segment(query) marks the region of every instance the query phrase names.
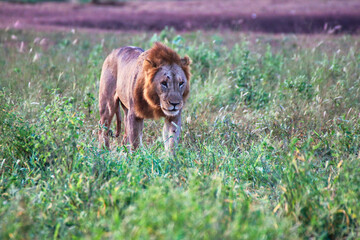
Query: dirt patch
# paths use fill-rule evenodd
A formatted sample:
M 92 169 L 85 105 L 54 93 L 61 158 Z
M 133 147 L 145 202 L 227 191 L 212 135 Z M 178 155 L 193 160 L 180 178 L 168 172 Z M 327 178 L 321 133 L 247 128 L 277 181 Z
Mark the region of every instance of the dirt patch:
M 307 0 L 277 1 L 262 0 L 254 1 L 249 0 L 233 1 L 179 1 L 131 2 L 119 5 L 97 5 L 85 4 L 81 5 L 65 3 L 20 4 L 0 3 L 0 27 L 41 29 L 42 28 L 88 28 L 96 30 L 139 30 L 143 31 L 154 30 L 160 30 L 167 26 L 173 27 L 177 30 L 188 31 L 202 29 L 206 30 L 227 29 L 239 31 L 249 31 L 273 33 L 348 33 L 353 34 L 360 33 L 360 2 L 356 0 L 350 0 L 345 2 L 338 0 L 332 0 L 320 2 Z

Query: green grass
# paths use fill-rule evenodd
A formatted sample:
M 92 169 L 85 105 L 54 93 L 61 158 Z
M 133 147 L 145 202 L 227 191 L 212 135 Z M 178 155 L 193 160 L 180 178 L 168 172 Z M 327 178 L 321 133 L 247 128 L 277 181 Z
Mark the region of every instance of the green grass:
M 360 47 L 359 36 L 310 36 L 196 32 L 179 35 L 170 29 L 158 33 L 123 33 L 119 34 L 85 33 L 41 33 L 25 31 L 0 31 L 0 239 L 266 239 L 360 239 Z M 103 60 L 111 49 L 126 45 L 133 45 L 148 49 L 154 41 L 163 41 L 182 55 L 188 54 L 192 59 L 191 95 L 183 113 L 183 128 L 181 142 L 175 157 L 168 157 L 164 152 L 161 136 L 162 121 L 145 121 L 144 147 L 130 155 L 112 138 L 112 151 L 99 150 L 96 138 L 99 119 L 97 97 L 100 71 Z

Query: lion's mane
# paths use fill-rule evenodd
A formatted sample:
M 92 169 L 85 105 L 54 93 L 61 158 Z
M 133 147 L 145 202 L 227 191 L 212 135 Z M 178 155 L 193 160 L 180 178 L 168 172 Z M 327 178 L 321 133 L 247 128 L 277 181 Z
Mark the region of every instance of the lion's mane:
M 139 74 L 139 78 L 137 82 L 134 90 L 135 106 L 135 111 L 137 116 L 141 118 L 154 118 L 156 119 L 165 115 L 161 110 L 160 105 L 160 100 L 155 90 L 155 87 L 153 83 L 153 79 L 157 72 L 162 66 L 176 64 L 182 68 L 187 79 L 185 89 L 183 95 L 183 100 L 185 101 L 189 95 L 190 87 L 190 59 L 186 56 L 181 59 L 179 55 L 175 51 L 168 47 L 163 44 L 156 42 L 152 48 L 146 51 L 145 60 L 143 61 L 142 70 Z

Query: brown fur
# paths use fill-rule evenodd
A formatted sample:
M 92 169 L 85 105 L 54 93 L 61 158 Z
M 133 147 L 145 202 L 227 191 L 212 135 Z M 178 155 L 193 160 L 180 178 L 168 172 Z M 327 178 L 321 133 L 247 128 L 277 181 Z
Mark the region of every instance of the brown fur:
M 159 104 L 159 98 L 156 93 L 152 81 L 155 75 L 161 66 L 175 64 L 180 65 L 188 81 L 183 95 L 183 99 L 186 100 L 188 96 L 190 89 L 190 76 L 191 78 L 190 69 L 190 59 L 186 55 L 182 60 L 180 57 L 175 51 L 168 47 L 158 42 L 156 42 L 154 46 L 150 49 L 147 52 L 146 60 L 143 63 L 143 70 L 144 74 L 142 78 L 137 80 L 138 81 L 135 87 L 135 95 L 139 102 L 140 103 L 135 105 L 135 110 L 138 116 L 142 118 L 157 118 L 166 116 L 161 110 Z M 144 106 L 148 106 L 145 109 Z
M 112 118 L 116 113 L 117 121 L 117 128 L 116 137 L 120 132 L 120 125 L 121 123 L 119 107 L 120 103 L 124 110 L 125 116 L 125 131 L 123 143 L 128 142 L 135 148 L 141 141 L 141 135 L 143 124 L 143 119 L 156 119 L 160 117 L 165 117 L 165 123 L 163 135 L 166 142 L 165 137 L 170 138 L 167 148 L 175 146 L 180 132 L 174 126 L 181 127 L 181 110 L 185 101 L 189 95 L 190 85 L 190 60 L 186 55 L 183 59 L 172 49 L 160 43 L 155 43 L 153 47 L 144 53 L 141 49 L 133 47 L 126 47 L 113 51 L 106 59 L 103 66 L 100 82 L 99 96 L 100 124 L 106 128 L 105 132 L 101 129 L 99 132 L 99 140 L 104 140 L 106 147 L 109 147 L 108 134 Z M 163 83 L 166 82 L 165 88 Z

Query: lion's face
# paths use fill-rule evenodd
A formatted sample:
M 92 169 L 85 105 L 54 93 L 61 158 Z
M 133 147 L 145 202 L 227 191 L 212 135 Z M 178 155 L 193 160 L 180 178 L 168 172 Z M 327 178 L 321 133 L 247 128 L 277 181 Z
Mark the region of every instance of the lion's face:
M 176 64 L 166 65 L 159 68 L 153 79 L 153 83 L 154 89 L 159 97 L 159 103 L 161 108 L 165 115 L 170 117 L 178 115 L 183 107 L 184 103 L 183 95 L 187 87 L 187 80 L 184 72 L 181 67 Z
M 144 81 L 139 83 L 136 94 L 141 96 L 143 88 L 143 98 L 153 111 L 150 112 L 148 108 L 143 108 L 147 104 L 143 104 L 143 107 L 138 106 L 137 115 L 144 118 L 156 118 L 165 116 L 169 117 L 173 117 L 180 114 L 184 104 L 184 102 L 189 94 L 190 88 L 190 67 L 191 61 L 187 55 L 182 58 L 173 50 L 160 43 L 155 43 L 154 47 L 144 53 L 146 58 L 143 62 Z

